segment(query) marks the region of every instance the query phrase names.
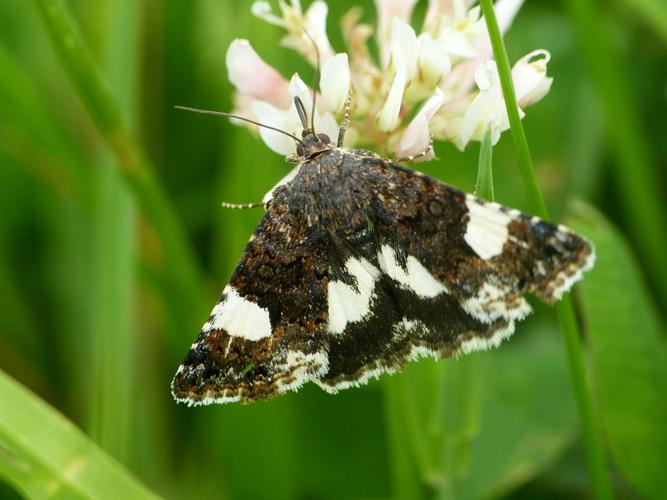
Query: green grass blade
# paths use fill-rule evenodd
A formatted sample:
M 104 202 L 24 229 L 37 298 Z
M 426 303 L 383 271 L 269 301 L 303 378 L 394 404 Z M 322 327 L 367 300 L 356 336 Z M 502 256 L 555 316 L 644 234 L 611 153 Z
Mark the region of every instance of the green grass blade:
M 564 338 L 568 356 L 573 387 L 577 401 L 589 468 L 597 498 L 603 499 L 612 498 L 612 489 L 603 448 L 601 434 L 593 412 L 592 400 L 585 376 L 585 363 L 573 307 L 569 297 L 565 297 L 555 307 Z M 529 149 L 519 114 L 509 60 L 500 32 L 491 0 L 481 0 L 480 4 L 484 15 L 498 69 L 503 94 L 509 119 L 511 132 L 518 158 L 519 169 L 523 179 L 525 188 L 536 214 L 545 219 L 549 218 L 548 213 L 536 181 Z
M 492 145 L 490 133 L 488 131 L 484 136 L 481 143 L 478 169 L 478 173 L 475 190 L 476 195 L 485 200 L 494 201 L 495 199 L 493 184 L 492 161 Z
M 121 466 L 100 449 L 69 421 L 33 394 L 0 371 L 0 462 L 0 474 L 24 493 L 33 498 L 130 498 L 135 499 L 156 498 L 148 491 Z
M 134 284 L 136 230 L 134 205 L 111 155 L 105 151 L 101 154 L 97 188 L 97 202 L 94 211 L 94 234 L 92 246 L 93 260 L 91 286 L 91 306 L 92 310 L 90 336 L 92 362 L 88 369 L 91 375 L 89 428 L 91 437 L 118 460 L 127 463 L 133 440 L 131 427 L 134 404 L 133 397 L 136 354 L 135 331 L 132 325 L 132 299 Z M 117 1 L 107 3 L 104 16 L 99 16 L 110 36 L 104 38 L 108 45 L 103 49 L 105 66 L 127 114 L 134 115 L 130 110 L 136 93 L 138 58 L 138 10 L 135 2 Z
M 143 213 L 159 237 L 164 258 L 160 270 L 168 276 L 169 296 L 179 301 L 174 303 L 182 314 L 173 315 L 175 321 L 182 322 L 181 331 L 196 331 L 200 319 L 206 315 L 206 306 L 202 296 L 202 287 L 196 260 L 176 215 L 165 193 L 153 174 L 153 170 L 145 154 L 125 126 L 121 114 L 93 57 L 79 30 L 78 26 L 63 0 L 35 0 L 51 39 L 52 44 L 77 92 L 116 157 L 122 176 L 130 188 Z M 181 342 L 171 342 L 174 347 Z
M 385 424 L 387 428 L 387 436 L 389 449 L 393 497 L 400 500 L 418 499 L 423 497 L 423 493 L 410 448 L 407 434 L 411 429 L 406 425 L 404 404 L 407 404 L 400 386 L 402 382 L 399 378 L 404 375 L 393 376 L 388 376 L 382 381 L 383 393 L 385 405 Z
M 598 257 L 596 266 L 580 287 L 583 311 L 587 327 L 587 336 L 591 345 L 592 369 L 597 395 L 596 399 L 612 455 L 619 470 L 627 480 L 648 498 L 661 498 L 664 494 L 664 477 L 667 465 L 667 346 L 664 341 L 665 328 L 660 323 L 659 317 L 638 265 L 627 243 L 602 215 L 581 203 L 571 223 L 573 227 L 590 237 L 596 246 Z
M 662 37 L 664 43 L 667 44 L 667 3 L 663 0 L 625 0 L 626 4 L 635 10 L 644 17 L 645 21 L 655 29 L 658 34 Z
M 655 229 L 665 227 L 667 208 L 660 190 L 661 181 L 659 168 L 651 168 L 659 164 L 652 156 L 644 124 L 627 78 L 628 70 L 623 60 L 625 56 L 612 45 L 613 33 L 608 27 L 602 3 L 594 0 L 565 0 L 565 4 L 578 34 L 583 54 L 605 114 L 610 146 L 616 154 L 613 163 L 617 190 L 627 202 L 618 205 L 624 213 L 628 228 L 642 256 L 651 270 L 651 277 L 663 305 L 667 305 L 667 268 L 664 264 L 664 259 L 667 254 L 667 231 Z

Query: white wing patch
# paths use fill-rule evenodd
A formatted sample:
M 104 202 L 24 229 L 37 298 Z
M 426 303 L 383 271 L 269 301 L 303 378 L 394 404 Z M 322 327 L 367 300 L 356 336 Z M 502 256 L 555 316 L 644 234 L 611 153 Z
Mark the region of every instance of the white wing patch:
M 329 281 L 328 286 L 328 332 L 335 334 L 341 334 L 345 329 L 347 324 L 360 321 L 369 314 L 376 280 L 380 274 L 379 270 L 364 258 L 358 259 L 350 256 L 345 265 L 347 272 L 355 278 L 357 282 L 356 288 L 341 281 Z
M 268 310 L 240 296 L 233 287 L 228 286 L 225 291 L 224 298 L 215 305 L 211 314 L 212 319 L 203 325 L 202 331 L 207 332 L 213 330 L 223 330 L 233 337 L 239 337 L 246 340 L 255 341 L 271 336 L 272 329 Z
M 503 248 L 509 236 L 507 225 L 513 220 L 512 216 L 501 209 L 501 206 L 495 203 L 484 203 L 469 194 L 466 199 L 466 204 L 469 211 L 469 218 L 464 239 L 479 257 L 486 260 L 496 256 L 502 253 Z
M 434 277 L 430 273 L 414 256 L 408 256 L 405 269 L 398 262 L 394 249 L 387 245 L 383 245 L 378 253 L 378 262 L 382 271 L 402 286 L 412 291 L 422 298 L 432 298 L 442 293 L 447 291 L 445 286 Z

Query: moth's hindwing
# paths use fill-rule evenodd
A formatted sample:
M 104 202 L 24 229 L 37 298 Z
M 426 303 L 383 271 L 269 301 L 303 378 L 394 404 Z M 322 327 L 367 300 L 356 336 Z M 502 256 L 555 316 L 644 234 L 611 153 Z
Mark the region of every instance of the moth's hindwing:
M 194 404 L 234 401 L 250 401 L 275 396 L 311 380 L 329 392 L 362 384 L 384 372 L 396 372 L 409 360 L 428 355 L 443 358 L 495 346 L 514 332 L 514 323 L 529 314 L 530 307 L 522 295 L 528 292 L 549 303 L 559 299 L 594 261 L 592 245 L 565 228 L 477 198 L 372 154 L 332 150 L 303 163 L 292 179 L 274 190 L 266 215 L 251 240 L 234 275 L 177 374 L 172 387 L 176 399 Z

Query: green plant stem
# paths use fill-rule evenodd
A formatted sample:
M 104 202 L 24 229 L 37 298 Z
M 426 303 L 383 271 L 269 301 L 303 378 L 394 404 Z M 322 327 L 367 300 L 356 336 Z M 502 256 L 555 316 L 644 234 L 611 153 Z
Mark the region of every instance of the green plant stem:
M 495 198 L 493 184 L 492 161 L 493 146 L 492 145 L 490 132 L 487 131 L 483 137 L 481 142 L 478 169 L 478 174 L 475 189 L 475 195 L 483 199 L 491 201 L 495 201 Z
M 564 337 L 574 392 L 576 398 L 589 470 L 596 498 L 601 499 L 612 499 L 612 489 L 602 442 L 601 431 L 594 414 L 591 394 L 587 383 L 585 363 L 573 307 L 568 296 L 556 305 L 557 316 Z M 500 32 L 491 0 L 481 0 L 480 4 L 485 18 L 498 70 L 511 128 L 511 133 L 517 152 L 519 168 L 533 209 L 540 217 L 548 219 L 548 212 L 535 178 L 530 153 L 518 110 L 518 106 L 512 79 L 509 59 Z
M 143 152 L 126 127 L 120 111 L 87 45 L 83 39 L 77 24 L 63 0 L 34 0 L 42 17 L 54 49 L 85 107 L 115 156 L 122 176 L 138 203 L 143 214 L 159 238 L 162 254 L 157 258 L 165 275 L 172 297 L 178 297 L 180 309 L 186 313 L 186 317 L 171 316 L 183 322 L 182 328 L 186 331 L 195 328 L 199 319 L 205 315 L 200 274 L 191 248 L 164 191 L 154 176 L 152 167 Z M 172 346 L 179 344 L 171 341 Z

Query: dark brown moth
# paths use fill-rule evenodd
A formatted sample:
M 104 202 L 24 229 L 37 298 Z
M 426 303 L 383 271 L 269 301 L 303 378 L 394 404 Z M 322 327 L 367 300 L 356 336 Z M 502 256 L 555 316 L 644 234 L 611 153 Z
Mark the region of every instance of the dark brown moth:
M 594 250 L 589 243 L 566 228 L 478 198 L 369 151 L 342 148 L 344 125 L 336 144 L 308 126 L 304 106 L 298 98 L 294 101 L 304 126 L 302 138 L 293 137 L 298 144 L 294 170 L 263 198 L 265 213 L 220 298 L 173 379 L 172 390 L 175 400 L 193 405 L 239 401 L 247 402 L 274 397 L 312 381 L 329 393 L 363 384 L 380 374 L 399 371 L 407 361 L 426 356 L 445 358 L 497 345 L 514 332 L 515 322 L 531 312 L 523 294 L 531 293 L 548 304 L 558 300 L 594 263 Z

